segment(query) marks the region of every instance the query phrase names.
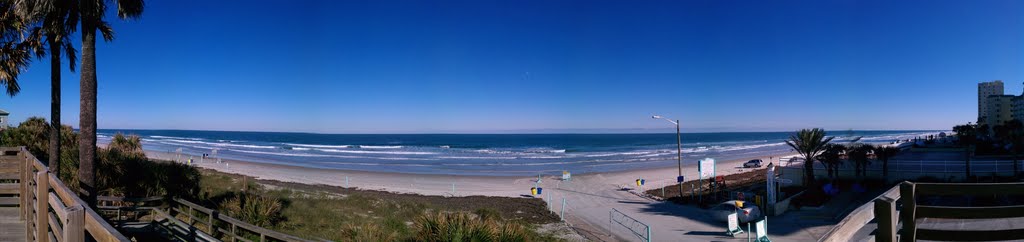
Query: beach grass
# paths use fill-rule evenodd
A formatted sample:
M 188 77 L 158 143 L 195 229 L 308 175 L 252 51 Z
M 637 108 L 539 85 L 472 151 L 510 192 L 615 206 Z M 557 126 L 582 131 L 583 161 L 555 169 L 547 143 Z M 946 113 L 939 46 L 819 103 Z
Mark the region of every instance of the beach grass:
M 229 197 L 242 191 L 282 201 L 280 216 L 284 219 L 268 225 L 268 228 L 308 239 L 324 239 L 338 241 L 365 241 L 368 237 L 375 241 L 432 241 L 433 237 L 424 237 L 422 222 L 438 218 L 439 214 L 451 214 L 473 218 L 458 224 L 489 231 L 520 231 L 528 241 L 561 241 L 552 234 L 536 232 L 538 225 L 557 222 L 556 216 L 528 217 L 522 214 L 549 213 L 542 203 L 518 203 L 526 206 L 508 206 L 507 201 L 537 199 L 515 198 L 453 198 L 407 194 L 399 194 L 324 186 L 259 180 L 244 176 L 224 173 L 201 168 L 200 190 L 205 204 L 224 210 L 224 197 Z M 524 212 L 525 208 L 533 211 Z

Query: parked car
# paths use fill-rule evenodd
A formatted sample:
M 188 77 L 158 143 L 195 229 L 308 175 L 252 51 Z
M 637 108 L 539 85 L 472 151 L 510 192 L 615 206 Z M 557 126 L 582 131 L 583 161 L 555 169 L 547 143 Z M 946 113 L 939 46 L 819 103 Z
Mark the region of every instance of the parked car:
M 756 168 L 761 167 L 762 161 L 763 160 L 757 159 L 753 159 L 755 160 L 751 160 L 743 164 L 743 167 L 746 168 Z
M 758 207 L 748 202 L 744 202 L 742 209 L 736 206 L 736 200 L 731 200 L 719 204 L 709 209 L 709 213 L 712 218 L 719 221 L 727 222 L 728 215 L 735 212 L 740 223 L 745 223 L 755 221 L 760 219 L 761 215 Z

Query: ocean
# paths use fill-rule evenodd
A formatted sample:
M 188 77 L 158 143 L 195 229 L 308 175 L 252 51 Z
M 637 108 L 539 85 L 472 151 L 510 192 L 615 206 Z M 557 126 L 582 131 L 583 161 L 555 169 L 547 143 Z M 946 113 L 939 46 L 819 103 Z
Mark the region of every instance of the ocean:
M 140 135 L 144 150 L 175 153 L 179 150 L 185 157 L 192 156 L 197 161 L 202 154 L 215 154 L 219 158 L 315 168 L 426 174 L 504 176 L 528 176 L 540 174 L 557 174 L 564 170 L 580 173 L 602 172 L 669 167 L 676 166 L 676 133 L 662 134 L 334 134 L 175 130 L 99 130 L 98 143 L 108 143 L 115 133 Z M 684 164 L 695 164 L 699 159 L 710 158 L 723 161 L 759 156 L 780 155 L 793 152 L 784 142 L 793 132 L 735 132 L 731 133 L 682 133 Z M 860 137 L 861 142 L 884 143 L 938 134 L 945 131 L 837 131 L 829 133 L 838 143 Z

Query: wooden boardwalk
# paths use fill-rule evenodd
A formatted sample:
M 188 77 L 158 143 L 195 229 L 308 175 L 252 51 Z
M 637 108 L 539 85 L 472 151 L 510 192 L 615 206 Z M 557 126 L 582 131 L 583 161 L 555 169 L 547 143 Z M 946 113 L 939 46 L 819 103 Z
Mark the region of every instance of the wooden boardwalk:
M 25 221 L 20 218 L 20 207 L 0 207 L 0 241 L 26 241 L 25 234 L 26 236 L 26 228 Z

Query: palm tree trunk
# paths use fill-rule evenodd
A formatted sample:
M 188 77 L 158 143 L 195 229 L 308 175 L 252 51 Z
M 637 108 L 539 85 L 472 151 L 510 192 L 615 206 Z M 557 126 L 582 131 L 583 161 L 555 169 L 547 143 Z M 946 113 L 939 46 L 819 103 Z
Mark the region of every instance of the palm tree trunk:
M 883 179 L 886 180 L 887 180 L 888 176 L 888 159 L 884 159 L 882 160 L 883 166 Z
M 970 146 L 968 146 L 965 151 L 965 174 L 966 172 L 965 180 L 970 180 L 971 174 L 970 155 L 971 157 L 970 150 Z
M 48 162 L 49 172 L 59 177 L 60 167 L 61 146 L 60 141 L 61 124 L 60 120 L 61 98 L 61 44 L 57 41 L 55 36 L 51 35 L 49 37 L 49 42 L 51 62 L 51 100 L 49 144 L 49 154 Z
M 813 164 L 813 159 L 809 158 L 805 158 L 804 169 L 805 172 L 804 177 L 804 185 L 805 187 L 809 187 L 813 186 L 814 177 Z
M 89 14 L 83 14 L 81 23 L 82 27 L 82 58 L 80 86 L 81 99 L 80 105 L 79 164 L 78 177 L 82 190 L 80 196 L 91 206 L 95 206 L 96 202 L 95 172 L 96 168 L 96 132 L 97 82 L 95 50 L 97 16 L 88 16 Z M 82 13 L 94 13 L 95 1 L 81 1 Z

